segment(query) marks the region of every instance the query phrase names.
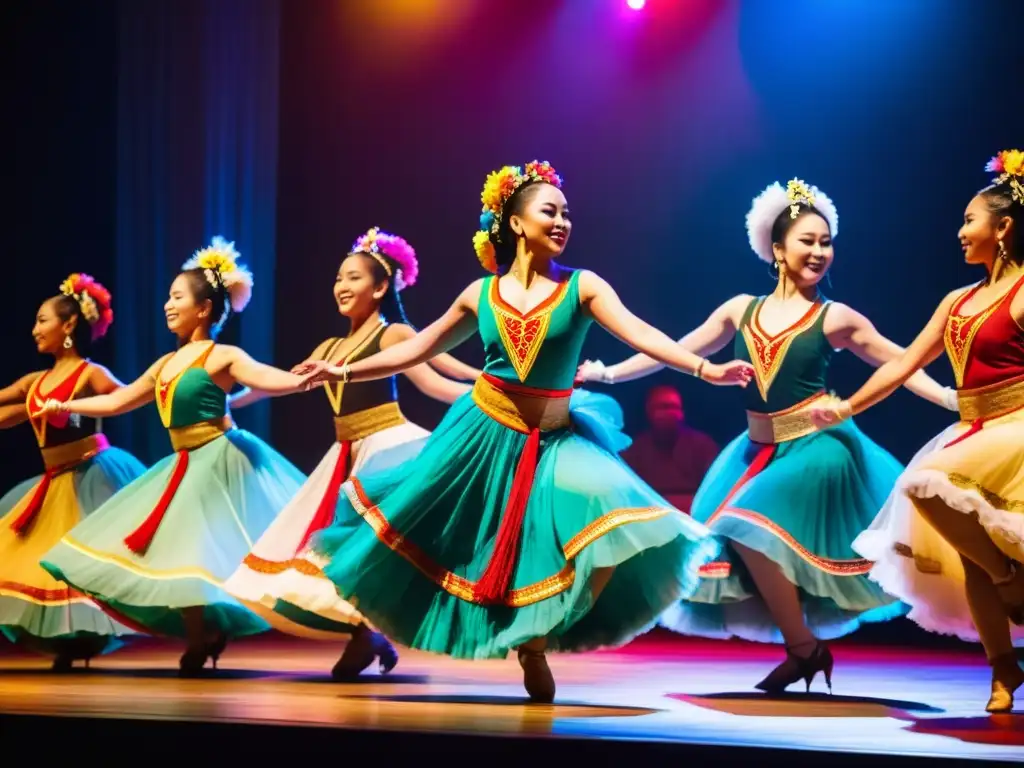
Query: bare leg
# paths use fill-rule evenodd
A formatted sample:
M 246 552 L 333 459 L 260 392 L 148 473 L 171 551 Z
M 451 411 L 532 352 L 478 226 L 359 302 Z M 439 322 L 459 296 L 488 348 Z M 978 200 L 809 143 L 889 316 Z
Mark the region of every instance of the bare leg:
M 1008 557 L 995 545 L 988 534 L 974 515 L 965 514 L 951 508 L 939 497 L 923 498 L 914 497 L 914 504 L 922 516 L 962 555 L 986 571 L 991 580 L 997 582 L 1005 580 L 1011 575 Z
M 592 597 L 592 605 L 595 603 L 614 574 L 615 566 L 610 567 L 598 568 L 593 572 L 590 585 Z
M 1000 596 L 988 573 L 965 555 L 961 555 L 965 576 L 966 595 L 972 617 L 978 632 L 987 657 L 990 661 L 1006 655 L 1014 655 L 1007 617 Z
M 782 632 L 788 651 L 794 655 L 807 658 L 815 651 L 817 641 L 805 622 L 796 586 L 785 576 L 776 564 L 760 552 L 733 541 L 731 545 L 739 554 L 751 576 L 759 593 L 766 604 L 773 619 Z

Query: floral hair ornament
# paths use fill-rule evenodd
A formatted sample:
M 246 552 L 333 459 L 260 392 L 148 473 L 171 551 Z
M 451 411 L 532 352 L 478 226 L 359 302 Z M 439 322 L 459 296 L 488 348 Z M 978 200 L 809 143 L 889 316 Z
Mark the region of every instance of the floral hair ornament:
M 418 276 L 418 262 L 414 250 L 407 241 L 396 235 L 381 231 L 378 227 L 374 227 L 358 238 L 352 246 L 351 253 L 362 253 L 371 256 L 383 267 L 389 278 L 393 278 L 395 290 L 399 292 L 415 284 Z
M 1011 191 L 1011 197 L 1020 204 L 1024 205 L 1024 185 L 1021 180 L 1024 176 L 1024 151 L 1015 149 L 1001 151 L 986 164 L 985 170 L 999 175 L 992 182 L 998 184 L 1008 183 Z
M 562 179 L 550 164 L 543 161 L 534 161 L 522 166 L 505 166 L 487 176 L 481 195 L 483 206 L 479 221 L 480 228 L 473 237 L 474 250 L 480 263 L 488 272 L 497 273 L 498 267 L 494 244 L 500 241 L 500 229 L 503 208 L 515 192 L 528 183 L 544 182 L 561 189 Z
M 105 335 L 113 320 L 113 312 L 111 306 L 111 296 L 108 290 L 88 274 L 80 273 L 73 273 L 61 283 L 59 290 L 62 295 L 73 298 L 79 305 L 82 315 L 89 324 L 91 329 L 91 335 L 93 342 Z
M 227 242 L 223 237 L 214 236 L 209 246 L 195 252 L 191 258 L 182 266 L 182 270 L 202 269 L 207 279 L 213 287 L 223 286 L 229 297 L 230 309 L 236 313 L 242 312 L 252 298 L 253 274 L 239 262 L 240 254 L 234 249 L 234 242 Z
M 838 213 L 832 200 L 819 189 L 798 179 L 791 179 L 785 189 L 777 182 L 770 185 L 753 200 L 751 208 L 746 217 L 746 226 L 750 245 L 755 254 L 762 260 L 770 264 L 775 262 L 772 238 L 772 228 L 778 217 L 788 208 L 791 219 L 795 219 L 801 214 L 801 206 L 812 208 L 823 216 L 827 222 L 833 239 L 838 233 Z

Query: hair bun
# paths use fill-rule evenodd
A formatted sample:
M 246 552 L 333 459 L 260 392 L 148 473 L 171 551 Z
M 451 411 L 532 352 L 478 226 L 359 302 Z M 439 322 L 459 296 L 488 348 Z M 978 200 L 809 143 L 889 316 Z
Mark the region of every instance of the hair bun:
M 91 336 L 93 341 L 97 340 L 105 335 L 113 320 L 113 315 L 110 292 L 90 275 L 83 273 L 72 273 L 61 285 L 59 290 L 61 294 L 75 299 L 79 306 L 82 315 L 89 324 L 91 329 Z

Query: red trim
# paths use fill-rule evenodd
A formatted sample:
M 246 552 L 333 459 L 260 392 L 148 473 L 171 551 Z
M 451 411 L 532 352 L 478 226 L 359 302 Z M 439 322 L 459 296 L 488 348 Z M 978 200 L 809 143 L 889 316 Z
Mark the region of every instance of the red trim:
M 156 506 L 139 527 L 123 540 L 128 549 L 138 555 L 144 555 L 151 543 L 186 473 L 189 462 L 189 455 L 188 451 L 183 450 L 178 452 L 178 457 L 167 485 Z
M 334 519 L 340 487 L 348 475 L 351 452 L 351 441 L 341 441 L 341 449 L 333 470 L 329 484 L 308 527 L 293 555 L 303 550 L 314 533 L 328 526 Z
M 507 381 L 489 374 L 485 373 L 481 377 L 498 390 L 508 393 L 540 398 L 555 399 L 571 396 L 573 392 L 573 389 L 554 390 L 531 387 Z

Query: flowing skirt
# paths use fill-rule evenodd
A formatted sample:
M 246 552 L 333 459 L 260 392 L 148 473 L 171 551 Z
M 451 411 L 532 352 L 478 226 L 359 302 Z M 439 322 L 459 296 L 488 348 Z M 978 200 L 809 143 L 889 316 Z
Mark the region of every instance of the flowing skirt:
M 42 556 L 79 522 L 92 513 L 122 488 L 145 472 L 145 468 L 133 455 L 112 446 L 74 468 L 52 477 L 43 501 L 29 527 L 20 535 L 11 528 L 32 501 L 42 481 L 42 476 L 22 482 L 0 498 L 0 630 L 10 640 L 45 653 L 59 653 L 70 643 L 91 653 L 106 653 L 122 645 L 118 638 L 135 633 L 131 629 L 111 619 L 88 597 L 54 578 L 39 565 Z
M 850 544 L 871 523 L 903 469 L 896 459 L 865 436 L 852 421 L 771 447 L 751 442 L 745 432 L 726 447 L 711 467 L 694 500 L 691 514 L 726 542 L 735 542 L 766 555 L 797 588 L 808 627 L 821 639 L 832 639 L 852 632 L 865 622 L 884 621 L 901 615 L 907 609 L 867 577 L 871 563 L 854 553 Z M 737 552 L 729 545 L 723 558 L 702 570 L 702 583 L 695 595 L 669 609 L 662 618 L 662 625 L 679 633 L 716 638 L 738 637 L 759 642 L 783 642 L 782 636 Z
M 334 586 L 313 563 L 298 557 L 307 533 L 325 499 L 337 499 L 341 483 L 346 479 L 338 465 L 343 455 L 342 444 L 335 443 L 311 474 L 304 485 L 257 542 L 242 564 L 224 584 L 224 589 L 279 630 L 292 634 L 317 639 L 337 639 L 339 634 L 350 634 L 354 626 L 363 623 L 363 617 L 355 608 L 339 596 Z M 379 470 L 414 458 L 430 433 L 411 422 L 384 429 L 352 444 L 349 474 L 360 473 L 369 461 Z
M 206 624 L 232 638 L 267 631 L 268 625 L 223 590 L 223 581 L 231 575 L 287 502 L 297 493 L 305 478 L 297 468 L 257 437 L 241 429 L 234 429 L 188 453 L 188 465 L 147 550 L 141 555 L 126 546 L 125 541 L 149 517 L 176 476 L 177 454 L 163 459 L 61 539 L 44 557 L 42 566 L 53 575 L 94 598 L 113 614 L 153 634 L 184 637 L 181 608 L 204 606 Z
M 927 631 L 955 636 L 970 643 L 980 641 L 966 600 L 964 571 L 958 552 L 917 512 L 912 498 L 939 496 L 953 508 L 977 516 L 999 548 L 1019 562 L 1024 558 L 1024 409 L 987 422 L 980 431 L 947 448 L 946 444 L 969 431 L 968 423 L 956 423 L 923 447 L 911 462 L 876 521 L 854 542 L 854 550 L 875 562 L 869 577 L 911 607 L 908 617 Z M 1024 626 L 1010 625 L 1014 645 L 1024 646 Z
M 511 649 L 535 637 L 547 636 L 550 650 L 573 651 L 621 644 L 652 627 L 661 611 L 695 589 L 698 568 L 718 553 L 718 546 L 705 528 L 671 507 L 615 455 L 630 443 L 621 433 L 621 412 L 612 398 L 576 390 L 570 402 L 571 427 L 543 433 L 511 585 L 501 604 L 483 604 L 476 587 L 491 558 L 502 515 L 527 436 L 504 426 L 485 414 L 468 394 L 456 401 L 414 461 L 370 473 L 358 473 L 343 485 L 334 524 L 312 538 L 312 555 L 340 593 L 386 634 L 403 645 L 462 658 L 502 658 Z M 596 601 L 591 581 L 599 569 L 615 568 Z

